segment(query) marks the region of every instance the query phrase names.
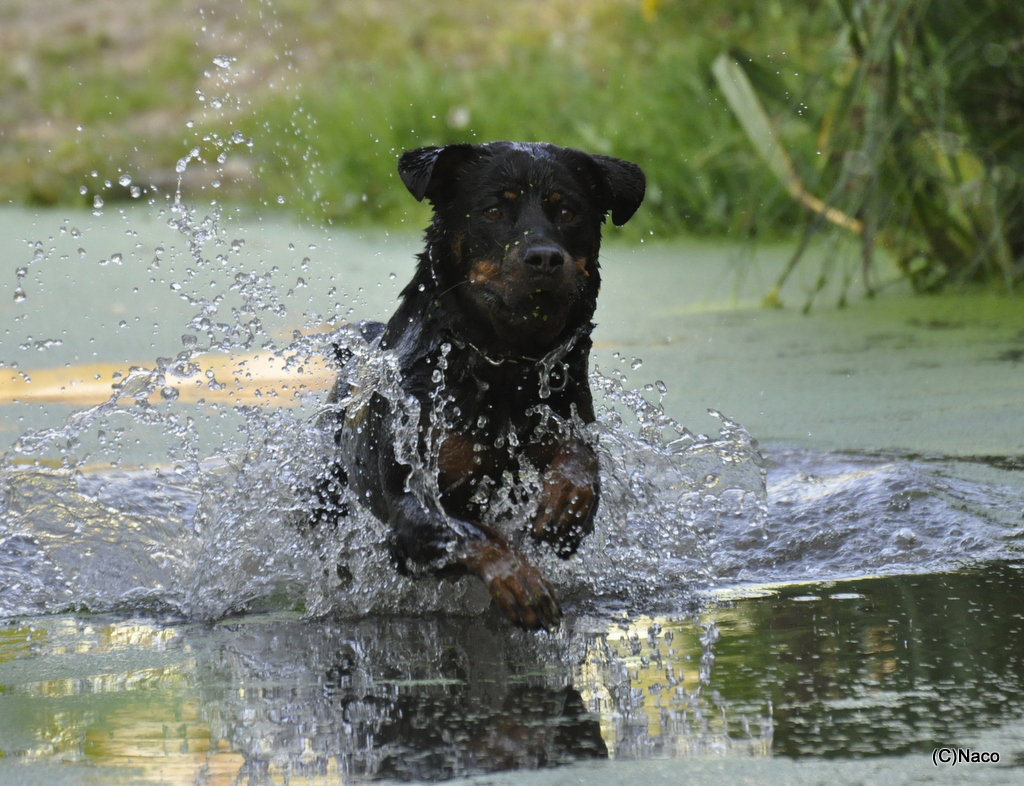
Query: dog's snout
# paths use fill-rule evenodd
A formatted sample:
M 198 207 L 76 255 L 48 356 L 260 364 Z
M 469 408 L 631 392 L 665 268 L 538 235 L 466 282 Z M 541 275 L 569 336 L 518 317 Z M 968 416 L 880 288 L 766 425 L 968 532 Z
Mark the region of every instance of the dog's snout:
M 523 261 L 537 273 L 554 273 L 564 264 L 564 254 L 562 250 L 553 246 L 535 246 L 527 251 Z

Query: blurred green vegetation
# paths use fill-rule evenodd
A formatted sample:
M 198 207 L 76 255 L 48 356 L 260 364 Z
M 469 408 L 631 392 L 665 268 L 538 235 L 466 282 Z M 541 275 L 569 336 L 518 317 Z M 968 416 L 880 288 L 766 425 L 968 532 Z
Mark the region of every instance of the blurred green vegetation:
M 643 6 L 617 0 L 510 4 L 461 2 L 420 6 L 423 16 L 385 13 L 353 23 L 351 6 L 330 6 L 302 46 L 328 53 L 315 77 L 303 70 L 300 89 L 275 95 L 258 113 L 264 128 L 291 128 L 294 132 L 274 141 L 281 155 L 264 160 L 259 179 L 273 192 L 286 193 L 303 212 L 342 221 L 402 221 L 410 210 L 409 198 L 394 172 L 397 152 L 423 145 L 503 139 L 544 140 L 640 162 L 650 178 L 646 207 L 630 226 L 632 233 L 784 234 L 801 211 L 787 201 L 746 140 L 711 77 L 710 63 L 726 44 L 737 41 L 780 49 L 800 47 L 795 28 L 781 28 L 772 40 L 763 36 L 764 18 L 783 18 L 782 4 L 720 3 L 713 14 L 692 0 Z M 293 164 L 307 155 L 310 165 L 296 170 Z M 298 2 L 293 9 L 299 18 L 308 9 Z
M 829 223 L 860 234 L 864 277 L 869 286 L 876 245 L 886 248 L 915 290 L 929 291 L 981 281 L 995 281 L 1011 292 L 1024 273 L 1024 4 L 985 0 L 837 0 L 835 5 L 841 25 L 833 61 L 808 82 L 797 104 L 791 98 L 790 86 L 736 48 L 712 67 L 754 146 L 788 191 L 815 215 L 805 226 L 803 243 L 768 299 L 769 303 L 799 260 L 808 240 Z M 776 131 L 765 107 L 776 107 L 779 118 L 801 118 L 801 127 L 784 134 Z M 823 270 L 818 285 L 823 287 L 828 271 Z
M 778 175 L 711 68 L 724 52 L 740 67 L 801 189 L 850 219 L 862 238 L 864 279 L 869 282 L 875 244 L 884 246 L 918 290 L 988 279 L 1010 288 L 1024 276 L 1024 223 L 1020 203 L 1024 180 L 1024 4 L 987 0 L 827 0 L 795 4 L 772 0 L 530 0 L 506 4 L 488 0 L 275 0 L 269 4 L 231 0 L 205 7 L 193 1 L 145 0 L 127 6 L 108 0 L 11 0 L 0 11 L 0 201 L 72 205 L 129 196 L 118 175 L 174 193 L 176 164 L 186 156 L 185 199 L 216 197 L 291 212 L 310 221 L 423 225 L 426 208 L 412 204 L 394 172 L 398 153 L 420 145 L 499 139 L 545 140 L 635 160 L 649 173 L 649 199 L 625 232 L 665 237 L 683 233 L 810 240 L 829 222 Z M 821 273 L 853 279 L 853 270 L 829 270 Z M 236 130 L 252 145 L 228 141 Z

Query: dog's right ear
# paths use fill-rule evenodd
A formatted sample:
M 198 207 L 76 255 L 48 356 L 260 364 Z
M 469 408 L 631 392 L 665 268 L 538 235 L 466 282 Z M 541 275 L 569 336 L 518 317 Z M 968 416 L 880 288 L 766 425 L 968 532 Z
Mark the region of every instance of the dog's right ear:
M 442 147 L 425 147 L 403 153 L 399 159 L 398 170 L 400 177 L 412 195 L 419 201 L 425 198 L 434 203 L 461 164 L 478 154 L 478 147 L 468 144 L 456 144 Z

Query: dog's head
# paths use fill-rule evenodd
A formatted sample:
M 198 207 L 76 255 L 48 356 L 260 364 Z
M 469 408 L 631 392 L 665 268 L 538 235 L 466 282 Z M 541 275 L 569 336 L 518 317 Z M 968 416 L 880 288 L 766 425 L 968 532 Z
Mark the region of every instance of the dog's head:
M 512 351 L 543 351 L 564 338 L 565 334 L 590 322 L 599 289 L 598 257 L 603 219 L 610 213 L 614 224 L 622 225 L 636 212 L 644 196 L 645 178 L 639 167 L 629 162 L 548 144 L 497 142 L 488 144 L 429 147 L 403 153 L 398 170 L 405 185 L 418 200 L 429 199 L 435 214 L 427 236 L 428 248 L 421 258 L 420 285 L 426 280 L 435 293 L 449 293 L 489 345 Z

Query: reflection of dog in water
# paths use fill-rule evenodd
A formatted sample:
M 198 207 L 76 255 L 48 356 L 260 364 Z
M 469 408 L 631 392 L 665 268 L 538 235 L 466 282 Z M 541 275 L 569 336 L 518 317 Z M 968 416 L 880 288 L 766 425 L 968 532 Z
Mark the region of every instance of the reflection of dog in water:
M 527 630 L 557 626 L 561 612 L 549 581 L 499 532 L 481 521 L 489 500 L 528 471 L 538 474 L 530 536 L 550 544 L 559 556 L 569 557 L 592 529 L 599 496 L 598 457 L 583 427 L 595 419 L 588 377 L 591 324 L 599 289 L 598 253 L 605 214 L 620 226 L 634 214 L 643 199 L 646 181 L 640 168 L 629 162 L 547 144 L 498 143 L 424 148 L 402 154 L 398 173 L 414 197 L 432 203 L 433 218 L 414 278 L 402 292 L 400 306 L 387 324 L 363 323 L 362 337 L 397 355 L 403 391 L 419 403 L 418 459 L 436 475 L 436 494 L 417 493 L 410 481 L 411 467 L 396 456 L 396 409 L 386 396 L 374 393 L 365 404 L 338 413 L 334 428 L 338 449 L 319 488 L 315 522 L 332 523 L 342 514 L 341 487 L 346 484 L 391 530 L 391 546 L 400 570 L 413 574 L 471 572 L 483 579 L 502 613 Z M 348 396 L 347 380 L 340 379 L 329 401 L 339 402 Z

